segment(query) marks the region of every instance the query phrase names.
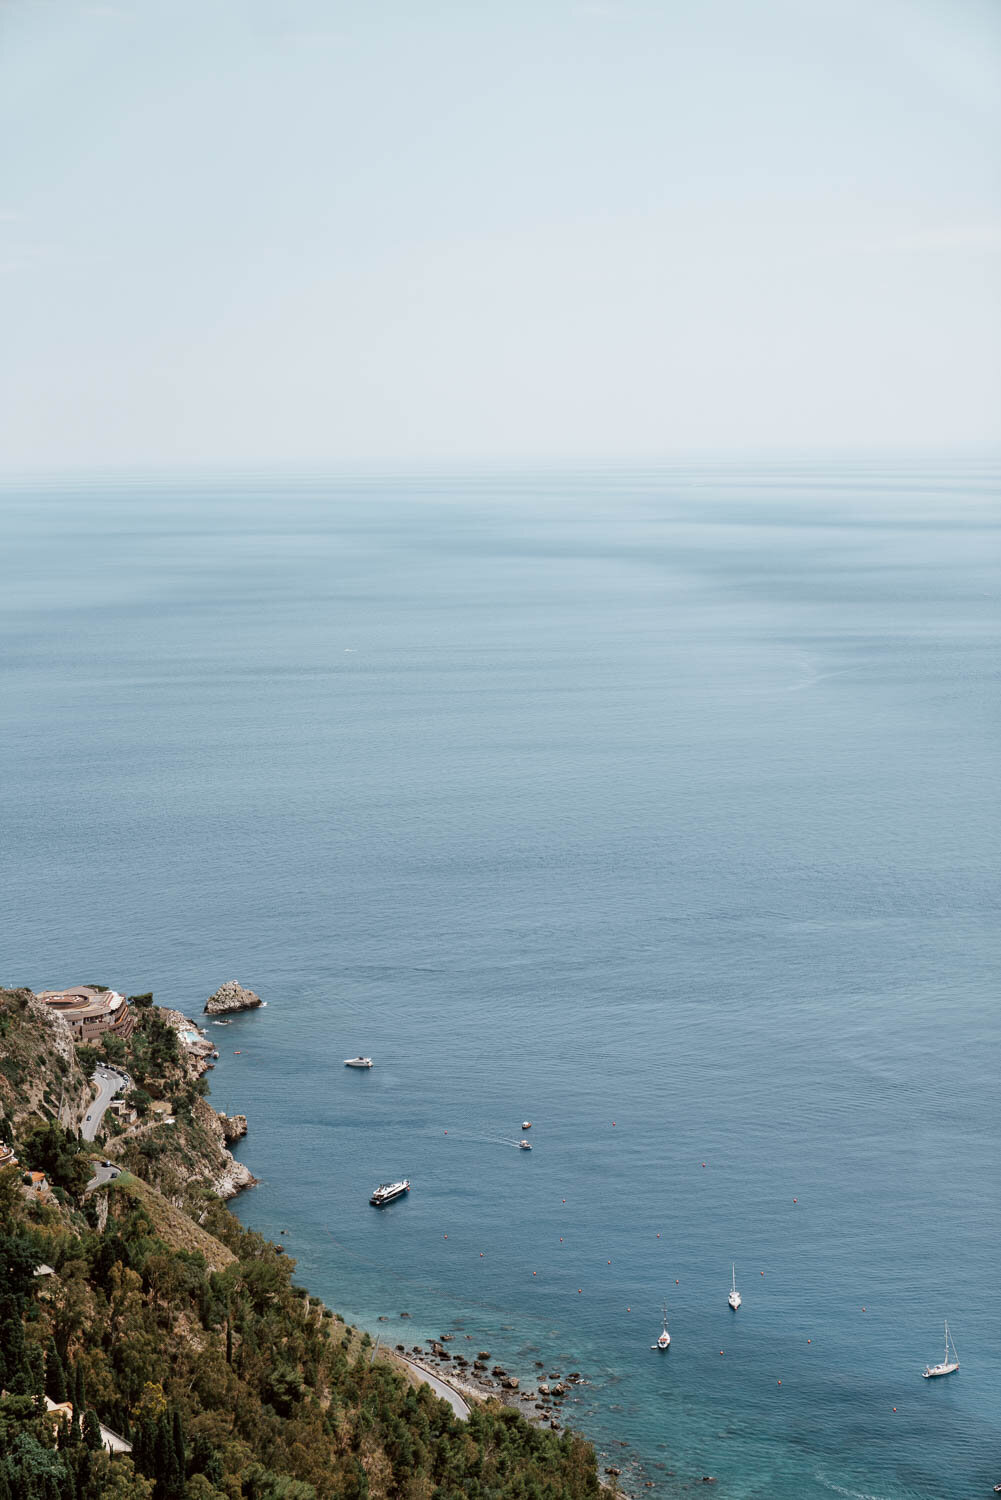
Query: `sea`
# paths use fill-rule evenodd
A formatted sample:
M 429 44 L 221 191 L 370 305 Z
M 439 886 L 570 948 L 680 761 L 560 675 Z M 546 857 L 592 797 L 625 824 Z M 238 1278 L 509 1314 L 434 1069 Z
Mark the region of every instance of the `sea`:
M 209 993 L 234 977 L 268 1003 L 217 1030 L 211 1102 L 250 1119 L 239 1154 L 261 1181 L 234 1203 L 241 1221 L 284 1244 L 310 1292 L 390 1346 L 452 1333 L 449 1350 L 497 1362 L 526 1383 L 581 1372 L 562 1419 L 591 1437 L 630 1495 L 684 1496 L 715 1476 L 720 1500 L 978 1500 L 1001 1478 L 999 847 L 1000 466 L 989 455 L 412 472 L 295 470 L 8 476 L 0 484 L 1 981 L 36 988 L 98 981 L 198 1016 Z M 381 1212 L 368 1205 L 375 1184 L 406 1174 L 411 1194 Z M 920 1377 L 942 1354 L 947 1319 L 962 1365 L 949 1379 Z M 665 1304 L 673 1344 L 654 1353 Z M 343 1067 L 358 1052 L 375 1059 L 369 1073 Z M 743 1304 L 727 1307 L 733 1266 Z

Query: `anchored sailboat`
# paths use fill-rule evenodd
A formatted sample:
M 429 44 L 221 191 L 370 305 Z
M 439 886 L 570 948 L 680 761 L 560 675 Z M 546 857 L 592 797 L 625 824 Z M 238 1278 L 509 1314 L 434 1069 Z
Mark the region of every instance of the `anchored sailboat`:
M 733 1310 L 737 1310 L 741 1305 L 741 1295 L 736 1288 L 735 1279 L 735 1267 L 732 1263 L 732 1284 L 731 1289 L 728 1295 L 728 1304 Z
M 671 1337 L 668 1331 L 667 1322 L 666 1303 L 663 1307 L 663 1319 L 662 1332 L 659 1336 L 656 1343 L 650 1349 L 665 1351 L 670 1347 L 671 1341 Z
M 923 1378 L 932 1378 L 949 1374 L 955 1372 L 959 1367 L 958 1355 L 951 1337 L 947 1321 L 945 1321 L 945 1350 L 943 1362 L 933 1366 L 927 1366 L 923 1372 Z M 950 1360 L 950 1347 L 952 1356 Z

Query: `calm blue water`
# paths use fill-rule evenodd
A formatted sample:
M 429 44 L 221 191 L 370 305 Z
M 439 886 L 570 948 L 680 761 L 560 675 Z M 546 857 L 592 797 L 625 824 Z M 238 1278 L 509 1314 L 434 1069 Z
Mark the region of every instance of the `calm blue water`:
M 305 1284 L 391 1342 L 454 1330 L 522 1374 L 580 1368 L 590 1381 L 572 1415 L 638 1488 L 669 1498 L 710 1472 L 722 1497 L 790 1499 L 980 1497 L 1001 1474 L 998 1135 L 998 470 L 900 465 L 771 467 L 495 477 L 269 478 L 6 484 L 1 497 L 3 980 L 40 987 L 95 979 L 192 1010 L 231 976 L 261 991 L 269 1007 L 220 1030 L 213 1102 L 251 1116 L 244 1156 L 263 1183 L 237 1204 L 245 1222 L 285 1238 Z M 940 1355 L 942 1318 L 949 1317 L 963 1366 L 949 1381 L 922 1382 L 920 1368 Z M 374 1183 L 397 1172 L 413 1178 L 411 1198 L 378 1215 L 366 1202 Z M 649 1352 L 666 1295 L 674 1341 L 668 1358 Z M 732 1259 L 745 1300 L 736 1318 L 725 1304 Z M 378 1062 L 369 1076 L 340 1066 L 360 1049 Z M 533 1120 L 531 1155 L 514 1149 L 522 1117 Z

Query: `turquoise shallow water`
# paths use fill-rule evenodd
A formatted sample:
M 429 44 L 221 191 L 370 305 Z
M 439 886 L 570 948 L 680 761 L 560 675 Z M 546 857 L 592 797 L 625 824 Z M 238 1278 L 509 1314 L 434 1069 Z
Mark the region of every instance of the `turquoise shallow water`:
M 195 1012 L 218 982 L 236 976 L 270 1003 L 222 1030 L 212 1102 L 251 1116 L 243 1154 L 262 1184 L 236 1204 L 244 1221 L 285 1239 L 307 1286 L 390 1342 L 452 1331 L 524 1375 L 580 1368 L 589 1380 L 571 1414 L 638 1490 L 670 1498 L 711 1472 L 723 1497 L 783 1499 L 979 1497 L 1001 1476 L 1001 1321 L 998 1316 L 997 691 L 999 567 L 996 469 L 902 463 L 500 476 L 241 476 L 3 486 L 3 980 L 40 987 L 96 978 Z M 963 1362 L 956 1378 L 924 1383 L 919 1370 L 938 1355 L 947 1316 Z M 377 1214 L 366 1202 L 375 1181 L 405 1171 L 411 1198 Z M 674 1343 L 666 1359 L 649 1352 L 666 1295 Z M 735 1317 L 725 1303 L 732 1259 L 745 1300 Z M 370 1075 L 342 1068 L 358 1049 L 377 1059 Z M 531 1155 L 514 1149 L 523 1117 L 533 1120 Z

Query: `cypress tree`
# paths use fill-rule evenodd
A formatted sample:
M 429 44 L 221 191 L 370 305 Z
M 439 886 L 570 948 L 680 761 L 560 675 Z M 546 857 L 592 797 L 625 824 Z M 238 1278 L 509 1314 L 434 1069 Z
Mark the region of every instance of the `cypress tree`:
M 180 1412 L 176 1408 L 173 1413 L 172 1432 L 172 1440 L 179 1477 L 183 1478 L 186 1474 L 186 1460 L 183 1430 Z
M 66 1402 L 68 1398 L 65 1371 L 53 1338 L 49 1338 L 45 1359 L 45 1394 L 54 1402 L 58 1404 Z
M 77 1360 L 74 1365 L 73 1382 L 73 1394 L 74 1416 L 78 1420 L 86 1408 L 86 1396 L 84 1375 L 81 1361 Z
M 86 1410 L 83 1421 L 83 1441 L 86 1448 L 91 1452 L 100 1451 L 103 1445 L 100 1428 L 99 1420 L 96 1413 L 91 1410 Z

